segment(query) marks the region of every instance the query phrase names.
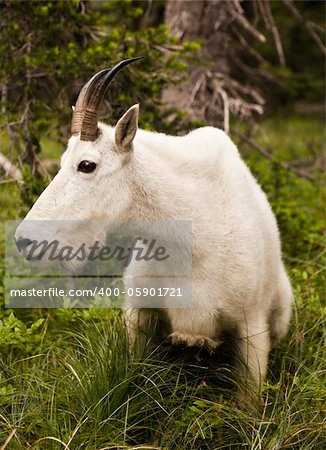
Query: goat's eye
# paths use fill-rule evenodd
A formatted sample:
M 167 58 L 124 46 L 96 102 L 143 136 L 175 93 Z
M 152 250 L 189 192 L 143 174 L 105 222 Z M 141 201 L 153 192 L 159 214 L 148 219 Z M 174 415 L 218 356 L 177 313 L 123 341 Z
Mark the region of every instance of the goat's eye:
M 78 166 L 78 171 L 85 173 L 92 173 L 96 168 L 96 163 L 86 160 L 84 160 L 80 162 Z

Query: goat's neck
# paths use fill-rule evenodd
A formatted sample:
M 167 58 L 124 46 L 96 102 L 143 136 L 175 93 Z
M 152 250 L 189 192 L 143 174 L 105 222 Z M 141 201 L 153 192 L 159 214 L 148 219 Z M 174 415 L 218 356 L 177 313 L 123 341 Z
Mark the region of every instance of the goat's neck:
M 130 213 L 130 219 L 150 220 L 179 219 L 187 217 L 184 207 L 184 202 L 179 202 L 183 197 L 183 189 L 180 190 L 180 179 L 179 183 L 176 174 L 156 155 L 147 152 L 145 157 L 143 154 L 134 159 L 134 174 L 132 183 L 133 201 L 132 207 Z

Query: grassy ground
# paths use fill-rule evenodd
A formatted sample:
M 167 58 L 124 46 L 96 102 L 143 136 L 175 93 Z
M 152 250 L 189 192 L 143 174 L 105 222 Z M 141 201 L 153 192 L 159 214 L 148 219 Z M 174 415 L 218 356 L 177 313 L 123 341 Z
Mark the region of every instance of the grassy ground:
M 119 311 L 115 310 L 0 311 L 0 450 L 33 449 L 97 450 L 112 449 L 246 449 L 259 450 L 289 449 L 322 450 L 325 446 L 325 392 L 324 307 L 325 281 L 323 267 L 324 244 L 322 234 L 324 224 L 323 193 L 320 174 L 316 173 L 316 181 L 305 180 L 283 169 L 279 162 L 320 155 L 323 138 L 323 124 L 315 120 L 297 117 L 289 119 L 275 117 L 265 121 L 263 129 L 251 138 L 263 146 L 268 146 L 275 158 L 270 162 L 256 153 L 245 148 L 247 161 L 268 194 L 279 221 L 285 255 L 295 294 L 295 302 L 290 332 L 280 346 L 271 354 L 268 379 L 263 388 L 262 411 L 250 412 L 238 409 L 234 400 L 235 375 L 228 357 L 229 351 L 226 347 L 212 359 L 205 352 L 185 350 L 181 352 L 164 344 L 144 360 L 134 360 L 128 353 L 125 332 Z M 19 189 L 12 183 L 1 184 L 2 219 L 11 219 L 23 215 L 24 210 Z M 4 256 L 4 246 L 1 240 L 0 253 Z M 57 150 L 50 149 L 51 156 Z

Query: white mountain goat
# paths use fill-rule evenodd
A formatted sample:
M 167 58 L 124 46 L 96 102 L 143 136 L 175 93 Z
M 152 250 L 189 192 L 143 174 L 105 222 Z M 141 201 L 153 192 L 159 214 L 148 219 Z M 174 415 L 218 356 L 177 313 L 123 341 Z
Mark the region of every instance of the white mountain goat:
M 250 388 L 258 393 L 260 384 L 266 374 L 269 351 L 287 332 L 291 312 L 292 294 L 290 283 L 282 261 L 280 241 L 276 220 L 265 195 L 239 154 L 237 148 L 223 131 L 212 127 L 199 128 L 182 137 L 172 136 L 138 129 L 138 105 L 132 106 L 113 127 L 98 122 L 98 111 L 103 97 L 114 75 L 123 67 L 138 58 L 123 61 L 110 70 L 103 70 L 92 77 L 80 92 L 72 117 L 72 134 L 61 162 L 61 169 L 36 202 L 16 232 L 15 239 L 19 250 L 23 255 L 38 231 L 33 232 L 25 225 L 27 220 L 131 220 L 155 221 L 169 219 L 192 221 L 193 239 L 192 270 L 192 306 L 184 309 L 169 308 L 161 311 L 150 309 L 130 309 L 126 314 L 131 340 L 139 330 L 145 332 L 151 322 L 150 318 L 155 314 L 164 324 L 159 332 L 162 338 L 170 337 L 173 344 L 182 343 L 190 346 L 201 345 L 214 349 L 225 332 L 234 334 L 239 354 L 239 370 L 244 379 L 251 378 Z M 83 236 L 77 233 L 74 238 L 83 243 Z

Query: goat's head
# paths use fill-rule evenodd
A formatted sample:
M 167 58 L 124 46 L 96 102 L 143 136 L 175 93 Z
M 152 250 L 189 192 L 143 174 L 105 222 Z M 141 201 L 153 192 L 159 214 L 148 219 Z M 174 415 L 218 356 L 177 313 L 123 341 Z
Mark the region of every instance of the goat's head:
M 133 144 L 138 125 L 138 105 L 134 105 L 121 117 L 116 126 L 112 128 L 98 122 L 98 111 L 104 95 L 110 83 L 119 70 L 140 58 L 131 58 L 121 62 L 112 69 L 103 70 L 94 75 L 83 87 L 77 100 L 73 113 L 71 130 L 72 134 L 66 150 L 61 159 L 61 167 L 58 173 L 36 202 L 16 231 L 15 238 L 19 251 L 25 255 L 31 242 L 42 239 L 50 239 L 42 233 L 43 226 L 35 226 L 34 220 L 42 221 L 47 220 L 53 221 L 70 220 L 79 221 L 108 219 L 113 220 L 122 220 L 132 203 L 131 186 L 131 178 L 132 168 L 130 163 Z M 52 238 L 61 237 L 67 242 L 67 236 L 59 224 L 52 229 Z M 81 239 L 70 233 L 69 245 L 74 238 L 76 243 Z

